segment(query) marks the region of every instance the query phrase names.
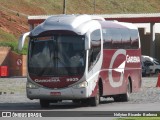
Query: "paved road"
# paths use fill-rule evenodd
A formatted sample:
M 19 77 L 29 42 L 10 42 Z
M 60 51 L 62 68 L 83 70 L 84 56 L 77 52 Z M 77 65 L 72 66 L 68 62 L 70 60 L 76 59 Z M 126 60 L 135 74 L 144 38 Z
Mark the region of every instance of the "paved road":
M 11 78 L 13 79 L 1 78 L 0 81 L 0 106 L 0 110 L 3 111 L 19 110 L 21 111 L 25 110 L 34 111 L 50 111 L 54 112 L 59 111 L 74 111 L 73 114 L 77 111 L 93 111 L 94 114 L 94 111 L 138 111 L 160 111 L 160 106 L 159 108 L 160 100 L 160 88 L 156 87 L 157 81 L 157 77 L 150 77 L 148 78 L 143 78 L 142 83 L 142 87 L 140 91 L 131 95 L 131 100 L 128 102 L 114 102 L 112 98 L 108 99 L 103 99 L 100 105 L 96 107 L 84 106 L 83 106 L 79 104 L 74 104 L 70 101 L 63 101 L 62 103 L 52 104 L 51 104 L 49 108 L 45 109 L 40 108 L 39 101 L 37 100 L 30 100 L 26 98 L 25 91 L 25 86 L 26 78 Z M 84 113 L 90 116 L 93 112 L 86 113 L 88 112 Z M 6 90 L 5 92 L 4 88 L 4 85 Z M 64 112 L 59 116 L 63 115 Z M 6 87 L 4 84 L 6 84 L 7 83 Z M 104 112 L 102 116 L 105 114 Z

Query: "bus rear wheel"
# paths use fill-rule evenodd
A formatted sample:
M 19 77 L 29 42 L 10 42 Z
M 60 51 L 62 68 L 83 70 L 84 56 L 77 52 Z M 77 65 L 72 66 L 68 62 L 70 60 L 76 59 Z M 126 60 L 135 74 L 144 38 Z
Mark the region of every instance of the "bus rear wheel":
M 127 86 L 127 92 L 124 94 L 122 94 L 122 101 L 125 102 L 129 101 L 131 92 L 131 88 L 130 81 Z
M 127 86 L 127 92 L 124 94 L 117 95 L 113 97 L 115 102 L 125 102 L 129 101 L 130 97 L 131 90 L 131 86 L 130 81 Z
M 49 106 L 49 101 L 48 100 L 44 100 L 40 99 L 40 104 L 41 108 L 48 108 Z
M 129 101 L 131 92 L 131 86 L 130 82 L 128 82 L 127 89 L 127 93 L 125 93 L 123 99 L 124 97 L 124 101 Z

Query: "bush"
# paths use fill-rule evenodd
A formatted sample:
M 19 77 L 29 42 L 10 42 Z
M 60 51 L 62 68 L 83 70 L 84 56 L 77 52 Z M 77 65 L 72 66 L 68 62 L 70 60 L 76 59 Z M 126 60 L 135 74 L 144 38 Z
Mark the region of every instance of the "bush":
M 18 41 L 16 37 L 12 34 L 6 32 L 0 29 L 0 46 L 12 47 L 11 48 L 11 50 L 14 51 L 19 54 L 26 55 L 27 53 L 27 42 L 26 42 L 22 51 L 18 51 Z
M 22 51 L 19 51 L 18 48 L 18 42 L 0 42 L 0 46 L 1 46 L 11 47 L 11 50 L 14 51 L 19 54 L 26 55 L 27 54 L 27 50 L 28 48 L 27 44 L 25 44 Z

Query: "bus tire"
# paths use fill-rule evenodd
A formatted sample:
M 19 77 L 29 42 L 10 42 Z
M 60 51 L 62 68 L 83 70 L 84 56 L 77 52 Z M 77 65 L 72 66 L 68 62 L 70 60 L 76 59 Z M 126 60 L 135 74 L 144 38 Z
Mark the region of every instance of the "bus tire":
M 131 86 L 130 81 L 127 86 L 127 92 L 124 94 L 116 95 L 113 97 L 115 102 L 125 102 L 129 101 L 130 97 L 131 90 Z
M 126 93 L 122 95 L 122 101 L 125 102 L 129 101 L 131 92 L 131 86 L 130 81 L 127 86 L 127 92 Z
M 121 102 L 122 100 L 121 95 L 116 95 L 113 97 L 115 102 Z
M 90 99 L 81 99 L 80 102 L 82 106 L 88 106 L 90 101 L 88 100 Z
M 79 100 L 72 100 L 72 102 L 76 104 L 82 102 Z
M 155 72 L 155 73 L 157 76 L 160 70 L 156 69 Z
M 49 101 L 48 100 L 44 100 L 40 99 L 40 104 L 41 108 L 48 108 L 49 106 Z
M 90 100 L 90 105 L 92 106 L 96 106 L 100 103 L 100 99 L 99 90 L 99 88 L 95 97 L 91 97 Z

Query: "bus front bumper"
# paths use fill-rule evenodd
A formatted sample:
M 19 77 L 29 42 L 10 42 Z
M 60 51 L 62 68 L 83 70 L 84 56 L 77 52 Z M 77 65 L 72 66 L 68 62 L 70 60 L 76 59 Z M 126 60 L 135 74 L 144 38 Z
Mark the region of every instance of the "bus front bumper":
M 89 93 L 87 91 L 87 87 L 77 88 L 71 87 L 60 89 L 51 89 L 43 87 L 34 87 L 32 88 L 27 86 L 26 93 L 27 91 L 27 97 L 30 99 L 40 99 L 55 100 L 67 100 L 80 99 L 84 99 L 89 97 Z

